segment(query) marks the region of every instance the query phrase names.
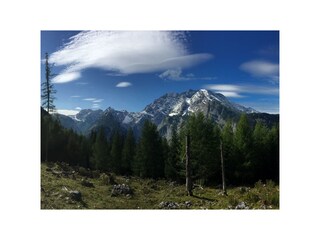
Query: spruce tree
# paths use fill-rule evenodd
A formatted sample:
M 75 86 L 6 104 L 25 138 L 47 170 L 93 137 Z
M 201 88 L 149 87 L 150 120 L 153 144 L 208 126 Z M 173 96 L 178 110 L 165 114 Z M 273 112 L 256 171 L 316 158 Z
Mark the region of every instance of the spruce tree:
M 122 151 L 122 137 L 119 131 L 120 130 L 115 130 L 115 131 L 111 139 L 111 159 L 110 170 L 118 174 L 121 172 Z
M 54 103 L 53 103 L 55 98 L 54 95 L 56 92 L 53 85 L 51 81 L 55 74 L 52 73 L 51 68 L 49 61 L 48 53 L 46 53 L 45 56 L 45 80 L 42 84 L 41 92 L 42 92 L 41 98 L 42 100 L 42 105 L 47 111 L 49 113 L 54 111 L 55 107 Z
M 165 163 L 165 177 L 172 180 L 178 180 L 182 177 L 179 174 L 181 169 L 179 165 L 181 152 L 181 145 L 180 140 L 177 133 L 176 128 L 173 128 L 172 135 L 169 147 L 168 157 L 166 162 Z
M 236 149 L 237 163 L 237 168 L 239 172 L 236 174 L 238 179 L 241 183 L 247 183 L 251 181 L 253 176 L 252 171 L 252 133 L 247 116 L 246 114 L 242 114 L 236 128 L 236 131 L 234 137 L 234 141 Z
M 232 122 L 229 120 L 224 126 L 221 133 L 221 138 L 223 145 L 223 155 L 224 159 L 225 175 L 226 181 L 230 183 L 235 183 L 234 178 L 234 174 L 236 170 L 235 157 L 234 136 L 234 134 L 232 126 Z
M 109 170 L 108 167 L 110 159 L 110 154 L 108 150 L 108 143 L 103 130 L 102 127 L 98 132 L 96 138 L 96 139 L 92 147 L 92 156 L 90 160 L 91 162 L 91 167 L 92 165 L 95 169 L 104 170 Z
M 132 129 L 130 127 L 127 133 L 125 139 L 124 146 L 122 152 L 121 171 L 122 174 L 131 175 L 133 170 L 133 166 L 135 151 L 135 141 Z
M 55 98 L 54 95 L 56 92 L 51 81 L 51 80 L 54 75 L 51 71 L 51 67 L 49 63 L 48 57 L 48 53 L 46 53 L 45 56 L 45 80 L 41 85 L 41 95 L 42 105 L 47 111 L 49 113 L 54 111 L 55 107 L 54 103 L 53 103 Z M 49 154 L 49 142 L 50 134 L 49 136 L 51 129 L 51 124 L 50 126 L 51 121 L 49 120 L 46 127 L 43 131 L 45 136 L 46 137 L 41 140 L 46 142 L 45 143 L 45 161 L 53 160 L 53 158 L 49 159 L 49 155 L 51 157 Z M 44 118 L 50 118 L 49 114 L 48 116 L 44 116 Z
M 212 180 L 217 182 L 221 182 L 220 160 L 219 139 L 219 133 L 218 128 L 213 125 L 212 121 L 205 117 L 202 113 L 198 113 L 198 114 L 190 116 L 184 129 L 181 134 L 184 134 L 184 139 L 186 133 L 190 133 L 190 138 L 191 146 L 190 144 L 191 153 L 190 151 L 191 156 L 192 176 L 195 180 L 197 179 L 200 184 L 204 184 L 206 182 L 212 182 Z M 186 148 L 184 140 L 182 150 Z
M 135 159 L 135 173 L 141 177 L 146 178 L 160 178 L 164 176 L 164 162 L 162 144 L 161 138 L 157 130 L 157 126 L 147 120 L 145 121 L 143 126 L 142 131 L 141 137 L 138 144 L 137 151 Z

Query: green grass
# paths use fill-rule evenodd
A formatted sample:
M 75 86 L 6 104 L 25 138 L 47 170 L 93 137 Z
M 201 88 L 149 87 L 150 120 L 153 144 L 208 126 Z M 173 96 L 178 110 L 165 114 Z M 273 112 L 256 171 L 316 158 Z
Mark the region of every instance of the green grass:
M 94 177 L 86 179 L 92 183 L 95 187 L 87 187 L 82 185 L 80 181 L 84 178 L 77 170 L 72 174 L 74 169 L 57 165 L 56 164 L 49 166 L 46 164 L 41 164 L 41 209 L 160 209 L 159 204 L 162 202 L 174 202 L 178 204 L 180 209 L 234 209 L 239 203 L 244 202 L 249 209 L 279 209 L 279 187 L 270 181 L 264 184 L 261 182 L 257 182 L 254 187 L 236 187 L 228 189 L 228 196 L 220 195 L 221 190 L 210 187 L 204 187 L 203 189 L 196 187 L 193 191 L 194 196 L 186 196 L 185 187 L 184 185 L 173 184 L 169 181 L 163 180 L 142 179 L 135 177 L 128 178 L 120 176 L 114 176 L 114 179 L 117 184 L 128 184 L 133 191 L 132 195 L 127 195 L 111 196 L 113 185 L 106 181 L 106 176 L 102 177 L 98 174 Z M 82 195 L 82 201 L 75 201 L 71 199 L 68 191 L 72 190 L 80 191 Z M 59 173 L 63 172 L 63 167 L 68 174 L 68 176 Z M 185 205 L 189 201 L 192 205 Z

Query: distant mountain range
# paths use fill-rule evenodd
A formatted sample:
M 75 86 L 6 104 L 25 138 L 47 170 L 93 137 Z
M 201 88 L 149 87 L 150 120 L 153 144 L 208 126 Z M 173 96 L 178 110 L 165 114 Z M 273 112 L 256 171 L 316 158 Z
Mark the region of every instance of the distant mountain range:
M 124 110 L 120 111 L 114 109 L 110 107 L 105 110 L 96 110 L 86 109 L 82 110 L 77 114 L 73 116 L 67 116 L 60 114 L 53 115 L 58 118 L 63 126 L 82 134 L 87 135 L 93 130 L 103 127 L 108 137 L 115 128 L 125 132 L 130 127 L 133 129 L 135 136 L 139 136 L 145 120 L 149 120 L 156 124 L 161 135 L 170 139 L 173 127 L 180 127 L 190 114 L 194 113 L 201 112 L 207 117 L 221 126 L 229 119 L 236 123 L 242 113 L 248 114 L 249 121 L 254 124 L 258 119 L 269 126 L 275 123 L 279 122 L 279 115 L 275 114 L 261 113 L 253 109 L 231 102 L 222 94 L 203 89 L 197 90 L 191 90 L 181 93 L 169 93 L 164 95 L 145 107 L 142 112 L 128 112 Z

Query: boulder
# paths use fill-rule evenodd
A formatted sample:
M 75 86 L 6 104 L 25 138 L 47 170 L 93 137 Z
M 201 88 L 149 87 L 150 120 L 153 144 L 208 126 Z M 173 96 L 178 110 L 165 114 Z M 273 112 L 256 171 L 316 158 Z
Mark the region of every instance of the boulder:
M 160 203 L 159 206 L 160 209 L 177 209 L 179 208 L 179 204 L 175 202 L 169 201 L 164 201 Z
M 241 202 L 234 208 L 237 209 L 249 209 L 249 207 L 245 202 Z
M 81 201 L 82 200 L 82 196 L 81 192 L 77 191 L 71 191 L 69 192 L 71 200 L 77 201 Z
M 114 185 L 111 193 L 111 196 L 126 195 L 124 196 L 132 195 L 133 193 L 132 189 L 127 185 L 125 184 L 117 184 L 119 185 Z
M 85 186 L 86 187 L 94 187 L 94 184 L 89 181 L 86 179 L 82 179 L 81 181 L 81 185 Z

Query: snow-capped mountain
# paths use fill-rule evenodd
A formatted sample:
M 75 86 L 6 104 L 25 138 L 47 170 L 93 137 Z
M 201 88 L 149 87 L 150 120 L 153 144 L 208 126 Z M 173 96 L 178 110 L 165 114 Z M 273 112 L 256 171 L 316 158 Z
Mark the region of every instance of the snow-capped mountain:
M 85 135 L 100 127 L 105 128 L 107 133 L 111 133 L 113 128 L 117 128 L 126 131 L 129 127 L 133 129 L 136 136 L 139 136 L 142 127 L 145 120 L 149 120 L 156 124 L 161 135 L 170 139 L 173 126 L 179 128 L 189 115 L 194 113 L 201 112 L 218 124 L 223 125 L 229 119 L 237 121 L 242 113 L 255 114 L 255 118 L 263 116 L 255 110 L 229 101 L 224 95 L 203 89 L 197 90 L 191 90 L 181 93 L 168 93 L 157 99 L 152 103 L 148 105 L 140 112 L 128 112 L 124 110 L 118 111 L 110 107 L 104 111 L 100 110 L 94 110 L 88 109 L 82 110 L 72 118 L 76 126 L 72 128 Z M 64 117 L 59 121 L 66 127 L 70 127 L 70 120 L 65 121 Z

